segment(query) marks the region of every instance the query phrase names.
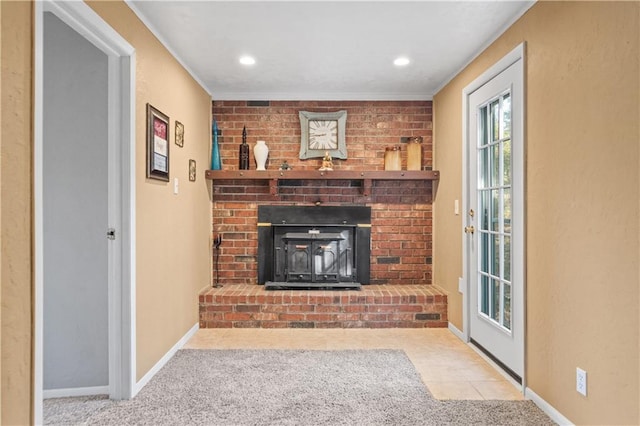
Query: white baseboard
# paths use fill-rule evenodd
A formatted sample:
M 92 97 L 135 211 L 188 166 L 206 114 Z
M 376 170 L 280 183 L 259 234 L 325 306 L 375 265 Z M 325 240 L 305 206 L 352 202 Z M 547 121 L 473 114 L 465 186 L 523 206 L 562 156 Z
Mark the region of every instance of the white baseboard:
M 89 396 L 96 395 L 109 395 L 110 390 L 108 385 L 103 386 L 85 387 L 57 389 L 43 390 L 43 399 L 57 398 L 68 397 Z
M 132 396 L 132 397 L 136 395 L 152 378 L 156 374 L 175 354 L 178 350 L 182 348 L 193 335 L 198 331 L 199 327 L 199 323 L 196 323 L 164 356 L 135 384 L 134 394 Z
M 450 322 L 448 324 L 448 329 L 457 337 L 461 340 L 466 343 L 466 340 L 463 332 L 461 331 Z
M 532 401 L 544 412 L 554 421 L 560 425 L 567 425 L 573 426 L 573 423 L 547 402 L 528 387 L 525 390 L 525 397 Z

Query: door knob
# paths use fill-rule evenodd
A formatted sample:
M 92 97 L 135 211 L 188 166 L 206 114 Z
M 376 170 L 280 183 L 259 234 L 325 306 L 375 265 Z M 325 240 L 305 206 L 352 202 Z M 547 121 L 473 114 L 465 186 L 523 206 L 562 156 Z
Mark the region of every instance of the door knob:
M 464 228 L 464 232 L 468 234 L 474 234 L 475 229 L 474 226 L 470 225 L 472 226 L 467 226 Z

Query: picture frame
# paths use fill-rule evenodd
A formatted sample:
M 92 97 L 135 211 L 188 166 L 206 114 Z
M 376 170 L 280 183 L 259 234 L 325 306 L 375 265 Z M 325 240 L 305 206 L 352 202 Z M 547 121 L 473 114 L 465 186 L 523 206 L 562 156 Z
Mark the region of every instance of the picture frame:
M 299 158 L 302 159 L 325 157 L 327 151 L 332 158 L 343 159 L 347 159 L 347 152 L 345 138 L 345 130 L 347 115 L 347 110 L 332 112 L 319 112 L 299 111 L 299 115 L 301 128 L 301 144 Z
M 192 159 L 190 159 L 189 162 L 189 181 L 195 182 L 196 180 L 196 161 Z
M 147 169 L 146 178 L 155 179 L 168 182 L 169 178 L 170 153 L 169 146 L 170 135 L 169 122 L 169 117 L 147 102 Z
M 180 122 L 176 120 L 175 123 L 174 139 L 174 143 L 180 147 L 184 147 L 184 125 Z

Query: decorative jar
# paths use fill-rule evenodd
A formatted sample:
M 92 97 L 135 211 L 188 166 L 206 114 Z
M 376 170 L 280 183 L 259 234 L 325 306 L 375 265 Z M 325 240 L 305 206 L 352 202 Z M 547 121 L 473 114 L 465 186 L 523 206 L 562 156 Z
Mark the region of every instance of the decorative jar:
M 408 141 L 407 148 L 407 170 L 422 170 L 422 137 L 413 137 Z
M 385 147 L 384 166 L 384 170 L 401 170 L 401 152 L 400 147 L 396 145 L 396 146 Z

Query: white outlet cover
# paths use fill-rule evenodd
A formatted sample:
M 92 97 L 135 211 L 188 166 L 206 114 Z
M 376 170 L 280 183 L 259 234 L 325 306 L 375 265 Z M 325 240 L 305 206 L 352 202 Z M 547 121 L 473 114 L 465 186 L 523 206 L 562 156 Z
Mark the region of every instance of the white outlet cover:
M 587 373 L 586 371 L 581 369 L 582 368 L 576 368 L 576 388 L 577 392 L 585 396 L 587 396 Z

